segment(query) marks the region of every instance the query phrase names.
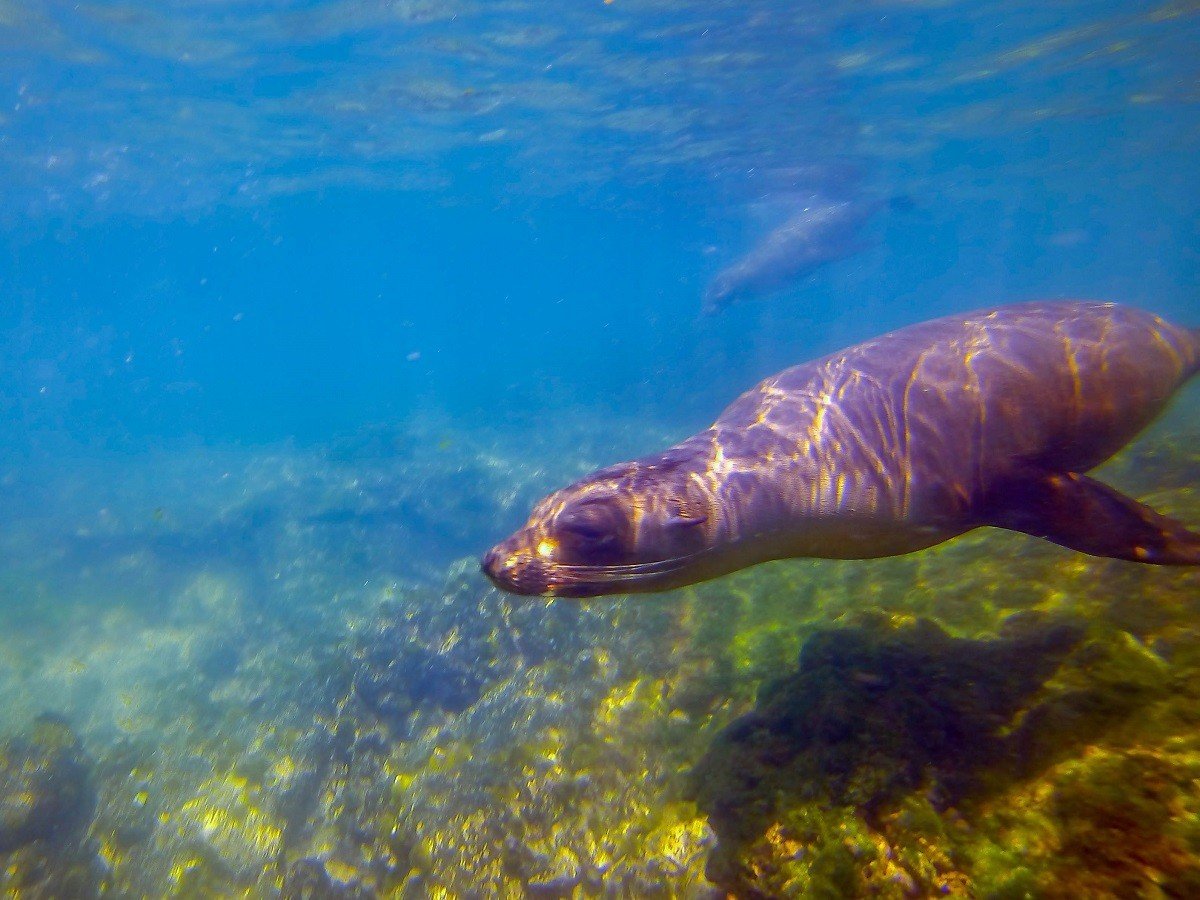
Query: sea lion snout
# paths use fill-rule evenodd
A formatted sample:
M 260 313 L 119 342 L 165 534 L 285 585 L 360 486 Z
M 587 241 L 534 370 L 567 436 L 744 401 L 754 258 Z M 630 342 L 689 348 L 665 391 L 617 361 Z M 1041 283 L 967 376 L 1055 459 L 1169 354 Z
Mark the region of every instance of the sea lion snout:
M 494 547 L 485 553 L 481 561 L 481 570 L 494 584 L 502 568 L 502 559 L 501 554 L 498 548 Z
M 628 520 L 609 495 L 585 490 L 580 496 L 564 490 L 539 507 L 524 527 L 486 553 L 482 561 L 482 570 L 497 587 L 510 592 L 527 595 L 589 596 L 595 593 L 590 584 L 591 578 L 610 566 L 625 561 L 625 545 L 628 538 Z
M 514 536 L 490 549 L 483 557 L 481 563 L 481 570 L 496 587 L 509 592 L 524 595 L 540 595 L 548 592 L 550 579 L 547 565 L 527 548 L 522 548 Z

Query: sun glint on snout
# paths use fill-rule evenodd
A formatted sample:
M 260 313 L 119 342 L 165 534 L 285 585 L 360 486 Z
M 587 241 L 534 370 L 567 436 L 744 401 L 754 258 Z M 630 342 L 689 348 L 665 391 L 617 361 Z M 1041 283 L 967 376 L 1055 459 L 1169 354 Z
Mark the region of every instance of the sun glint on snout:
M 547 589 L 547 574 L 546 565 L 527 551 L 513 545 L 512 541 L 505 541 L 490 550 L 483 556 L 481 563 L 482 571 L 496 587 L 509 592 L 527 595 L 543 594 Z

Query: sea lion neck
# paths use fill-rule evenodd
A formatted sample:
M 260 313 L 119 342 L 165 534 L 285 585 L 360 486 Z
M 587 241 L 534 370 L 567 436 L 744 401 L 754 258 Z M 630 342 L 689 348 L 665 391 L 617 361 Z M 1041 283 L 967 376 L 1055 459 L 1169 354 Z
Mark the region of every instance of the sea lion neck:
M 719 422 L 676 446 L 672 451 L 688 462 L 674 474 L 676 490 L 687 494 L 705 507 L 709 518 L 706 529 L 710 545 L 735 544 L 749 536 L 771 530 L 777 520 L 802 512 L 797 505 L 801 492 L 787 490 L 771 472 L 786 454 L 792 454 L 793 483 L 801 484 L 817 469 L 812 460 L 794 454 L 794 449 L 768 431 L 751 432 Z

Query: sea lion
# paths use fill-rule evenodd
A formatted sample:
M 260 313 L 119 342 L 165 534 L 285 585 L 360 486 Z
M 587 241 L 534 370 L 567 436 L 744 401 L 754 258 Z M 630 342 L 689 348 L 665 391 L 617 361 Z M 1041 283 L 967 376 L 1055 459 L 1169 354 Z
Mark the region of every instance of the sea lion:
M 764 235 L 753 247 L 714 276 L 704 291 L 702 311 L 706 316 L 718 312 L 735 300 L 749 296 L 771 293 L 811 274 L 823 266 L 863 251 L 870 243 L 858 237 L 865 224 L 882 209 L 898 212 L 912 210 L 913 204 L 911 198 L 899 196 L 884 201 L 866 198 L 837 198 L 820 194 L 811 194 L 789 204 L 789 210 L 780 223 Z
M 816 270 L 826 264 L 851 255 L 863 248 L 855 237 L 875 210 L 875 204 L 847 199 L 830 199 L 814 195 L 808 198 L 746 253 L 716 274 L 705 290 L 702 311 L 707 315 L 714 314 L 739 297 L 773 291 Z
M 1200 332 L 1177 327 L 1139 309 L 1098 302 L 1050 302 L 1005 306 L 917 324 L 771 376 L 733 402 L 710 428 L 661 453 L 602 469 L 540 501 L 524 527 L 484 556 L 482 569 L 499 588 L 516 593 L 578 597 L 664 590 L 719 576 L 763 561 L 791 557 L 872 558 L 913 552 L 985 525 L 1022 531 L 1092 555 L 1165 565 L 1200 565 L 1200 535 L 1084 474 L 1114 454 L 1161 412 L 1174 392 L 1200 368 Z

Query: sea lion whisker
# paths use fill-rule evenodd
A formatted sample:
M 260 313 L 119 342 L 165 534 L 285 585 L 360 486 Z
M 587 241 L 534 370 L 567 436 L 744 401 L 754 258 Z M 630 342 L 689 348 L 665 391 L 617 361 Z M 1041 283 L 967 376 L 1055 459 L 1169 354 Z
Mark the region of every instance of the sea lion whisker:
M 592 580 L 614 581 L 634 580 L 657 575 L 665 575 L 683 568 L 685 564 L 681 563 L 673 566 L 656 568 L 651 570 L 633 568 L 626 570 L 590 570 L 581 568 L 571 571 L 554 573 L 558 577 L 577 581 Z
M 681 557 L 654 562 L 612 565 L 558 565 L 554 568 L 559 571 L 576 571 L 590 573 L 601 573 L 605 572 L 618 573 L 632 571 L 652 571 L 655 567 L 675 565 L 689 558 Z
M 698 552 L 656 561 L 637 563 L 602 565 L 582 565 L 560 564 L 554 566 L 555 572 L 578 572 L 588 574 L 620 574 L 624 573 L 643 574 L 652 574 L 660 569 L 671 570 L 713 552 L 710 548 Z
M 663 576 L 672 574 L 685 568 L 681 566 L 673 569 L 666 569 L 651 573 L 630 572 L 626 573 L 613 573 L 590 577 L 581 573 L 569 573 L 557 576 L 556 581 L 563 585 L 602 583 L 608 585 L 618 585 L 628 583 L 643 583 L 648 576 Z
M 619 567 L 597 567 L 575 566 L 554 569 L 556 575 L 574 580 L 599 579 L 610 581 L 633 580 L 647 576 L 668 574 L 685 567 L 692 559 L 686 557 L 652 564 L 635 564 Z

